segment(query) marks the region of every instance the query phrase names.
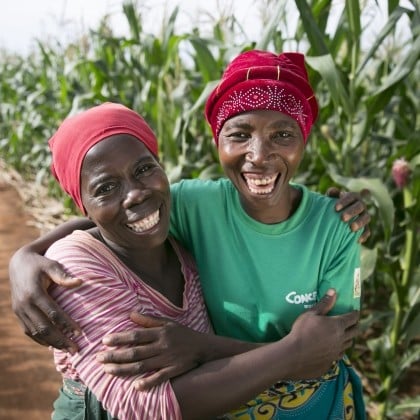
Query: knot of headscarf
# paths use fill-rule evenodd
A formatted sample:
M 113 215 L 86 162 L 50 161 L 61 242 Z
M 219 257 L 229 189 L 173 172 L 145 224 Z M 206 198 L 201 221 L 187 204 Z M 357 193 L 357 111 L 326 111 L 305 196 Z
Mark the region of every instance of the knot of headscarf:
M 218 137 L 225 121 L 234 116 L 241 113 L 254 110 L 275 110 L 288 115 L 296 120 L 303 134 L 305 143 L 318 113 L 318 105 L 308 78 L 304 62 L 304 55 L 299 53 L 288 52 L 277 55 L 266 51 L 252 50 L 243 53 L 236 57 L 227 67 L 218 85 L 211 93 L 206 103 L 205 114 L 207 120 L 211 127 L 216 144 L 218 144 Z
M 70 195 L 78 207 L 86 214 L 81 197 L 81 186 L 80 177 L 83 160 L 86 154 L 94 145 L 108 137 L 118 134 L 129 134 L 141 141 L 153 155 L 158 156 L 158 147 L 157 140 L 152 130 L 142 117 L 134 111 L 120 104 L 108 102 L 91 108 L 64 120 L 56 132 L 49 140 L 49 145 L 52 155 L 51 171 L 60 184 L 64 191 Z

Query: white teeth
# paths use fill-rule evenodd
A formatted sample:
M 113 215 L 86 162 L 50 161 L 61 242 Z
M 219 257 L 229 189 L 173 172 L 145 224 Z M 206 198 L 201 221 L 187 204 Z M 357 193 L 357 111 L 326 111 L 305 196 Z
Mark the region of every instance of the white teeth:
M 262 189 L 255 189 L 248 185 L 249 189 L 252 193 L 261 194 L 266 194 L 271 193 L 271 192 L 273 189 L 273 187 Z
M 127 224 L 128 227 L 135 232 L 138 233 L 148 230 L 157 225 L 160 219 L 159 216 L 159 210 L 156 210 L 155 212 L 148 216 L 143 219 L 131 224 Z
M 260 178 L 250 178 L 245 175 L 245 178 L 249 189 L 252 193 L 261 194 L 267 194 L 272 192 L 274 188 L 274 181 L 276 180 L 277 176 L 278 175 L 267 176 Z M 267 186 L 267 188 L 262 188 L 263 186 Z

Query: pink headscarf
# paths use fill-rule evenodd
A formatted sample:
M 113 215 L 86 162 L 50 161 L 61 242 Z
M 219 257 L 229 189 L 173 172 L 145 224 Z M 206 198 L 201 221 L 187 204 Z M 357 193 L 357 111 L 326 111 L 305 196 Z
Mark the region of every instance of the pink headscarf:
M 253 110 L 275 110 L 288 115 L 297 121 L 304 137 L 305 143 L 318 113 L 318 105 L 311 86 L 310 86 L 304 62 L 304 54 L 288 52 L 277 55 L 267 51 L 254 50 L 243 53 L 236 57 L 227 67 L 218 85 L 210 95 L 206 103 L 205 114 L 207 120 L 211 127 L 216 145 L 221 130 L 226 120 L 238 114 Z
M 133 136 L 145 145 L 153 155 L 157 157 L 158 151 L 157 140 L 152 130 L 140 115 L 134 111 L 120 104 L 112 103 L 104 103 L 65 119 L 49 141 L 49 146 L 52 153 L 52 160 L 51 171 L 65 192 L 71 196 L 78 207 L 85 213 L 81 197 L 81 186 L 80 177 L 83 160 L 89 149 L 102 140 L 116 134 L 128 134 Z

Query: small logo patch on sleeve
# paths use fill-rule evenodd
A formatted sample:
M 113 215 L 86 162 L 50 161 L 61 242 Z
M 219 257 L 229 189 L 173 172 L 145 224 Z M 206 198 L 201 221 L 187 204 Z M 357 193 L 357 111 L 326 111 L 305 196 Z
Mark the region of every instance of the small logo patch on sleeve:
M 359 267 L 354 270 L 354 276 L 353 293 L 353 297 L 356 298 L 360 298 L 361 296 L 361 278 L 360 267 Z

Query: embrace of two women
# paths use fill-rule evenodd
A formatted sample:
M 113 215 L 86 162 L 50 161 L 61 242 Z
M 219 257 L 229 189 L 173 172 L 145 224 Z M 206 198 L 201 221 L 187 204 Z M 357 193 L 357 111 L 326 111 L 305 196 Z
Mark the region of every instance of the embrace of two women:
M 361 229 L 368 223 L 363 204 L 352 196 L 340 202 L 349 220 L 358 216 L 355 233 L 336 211 L 337 200 L 312 191 L 292 181 L 299 168 L 312 127 L 318 115 L 318 105 L 306 71 L 303 54 L 253 50 L 241 53 L 229 63 L 220 81 L 206 102 L 205 115 L 211 127 L 225 177 L 215 181 L 186 180 L 170 185 L 158 158 L 158 142 L 151 128 L 138 113 L 120 104 L 103 103 L 64 120 L 49 142 L 54 176 L 90 221 L 73 221 L 18 251 L 11 260 L 10 271 L 14 309 L 30 335 L 42 344 L 54 345 L 54 361 L 63 378 L 63 386 L 54 405 L 53 419 L 306 419 L 365 419 L 362 384 L 345 353 L 356 335 L 361 295 L 360 252 Z M 81 280 L 76 288 L 66 287 L 50 280 L 52 271 Z M 31 261 L 22 278 L 17 270 L 24 260 Z M 70 338 L 62 324 L 79 332 Z M 32 307 L 26 304 L 22 294 L 31 295 Z

